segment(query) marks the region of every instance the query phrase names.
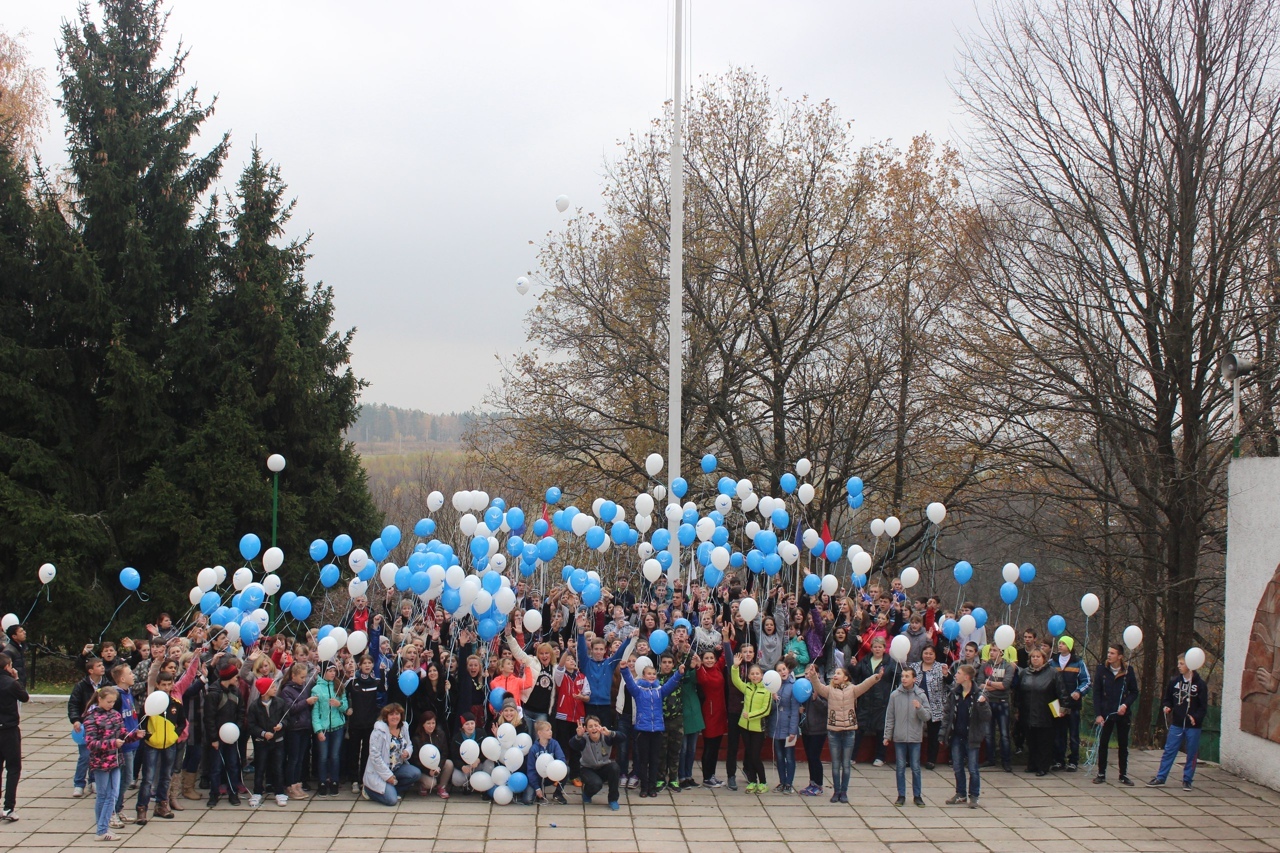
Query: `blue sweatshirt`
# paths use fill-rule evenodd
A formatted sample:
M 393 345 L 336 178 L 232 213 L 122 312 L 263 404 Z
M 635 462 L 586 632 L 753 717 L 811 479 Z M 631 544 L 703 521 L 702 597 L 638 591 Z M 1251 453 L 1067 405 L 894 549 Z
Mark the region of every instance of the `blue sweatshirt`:
M 612 691 L 613 673 L 619 663 L 635 642 L 635 638 L 623 645 L 612 655 L 599 662 L 595 661 L 591 658 L 584 634 L 578 633 L 577 640 L 579 669 L 583 672 L 590 688 L 591 705 L 600 705 L 612 707 L 611 699 Z
M 622 675 L 635 707 L 635 730 L 646 732 L 666 731 L 663 710 L 663 700 L 678 688 L 682 680 L 681 673 L 675 672 L 665 684 L 646 680 L 636 681 L 629 666 L 622 668 Z

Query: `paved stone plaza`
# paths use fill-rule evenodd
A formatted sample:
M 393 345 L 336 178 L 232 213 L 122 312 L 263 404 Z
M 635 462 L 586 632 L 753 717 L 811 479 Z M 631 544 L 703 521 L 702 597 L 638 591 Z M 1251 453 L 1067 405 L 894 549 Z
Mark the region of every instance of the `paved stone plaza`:
M 663 853 L 690 851 L 933 851 L 980 853 L 984 851 L 1280 851 L 1280 794 L 1238 779 L 1213 766 L 1200 765 L 1195 792 L 1185 794 L 1177 783 L 1163 789 L 1094 786 L 1085 772 L 1041 779 L 996 771 L 984 773 L 981 810 L 943 806 L 954 785 L 949 771 L 925 772 L 926 808 L 895 809 L 893 769 L 855 766 L 848 807 L 803 797 L 700 790 L 646 800 L 625 791 L 622 810 L 614 814 L 601 802 L 587 808 L 570 792 L 570 806 L 494 807 L 473 796 L 456 796 L 448 802 L 413 796 L 394 809 L 365 801 L 349 793 L 280 808 L 269 799 L 258 810 L 221 804 L 212 811 L 193 801 L 173 820 L 152 820 L 146 827 L 127 826 L 116 846 L 95 842 L 92 797 L 77 801 L 70 796 L 75 750 L 68 734 L 64 702 L 35 700 L 24 713 L 24 771 L 18 801 L 19 823 L 0 825 L 0 850 L 46 853 L 72 849 L 126 846 L 135 851 L 183 850 L 264 853 L 275 850 L 314 853 L 370 853 L 401 851 L 653 851 Z M 1143 782 L 1152 775 L 1156 754 L 1136 752 L 1132 776 Z M 806 782 L 805 764 L 801 760 L 796 778 Z

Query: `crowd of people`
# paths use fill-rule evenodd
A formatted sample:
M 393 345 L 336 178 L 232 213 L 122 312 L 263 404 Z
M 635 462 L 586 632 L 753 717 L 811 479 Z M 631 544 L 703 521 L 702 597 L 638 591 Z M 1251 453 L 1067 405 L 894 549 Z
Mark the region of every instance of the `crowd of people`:
M 1077 772 L 1081 764 L 1081 723 L 1101 729 L 1093 782 L 1107 783 L 1110 738 L 1117 739 L 1117 782 L 1129 786 L 1128 739 L 1139 691 L 1123 645 L 1112 645 L 1091 674 L 1071 636 L 1046 638 L 1030 628 L 1008 649 L 988 642 L 984 625 L 950 641 L 940 626 L 974 611 L 970 603 L 952 614 L 931 597 L 912 601 L 899 582 L 811 596 L 775 585 L 764 594 L 750 621 L 739 611 L 747 591 L 733 578 L 715 589 L 694 583 L 672 590 L 662 578 L 584 606 L 568 585 L 554 586 L 545 597 L 518 584 L 518 604 L 501 635 L 482 642 L 469 619 L 454 620 L 437 604 L 391 591 L 373 607 L 364 596 L 352 600 L 339 628 L 368 637 L 367 650 L 321 659 L 319 631 L 267 636 L 245 650 L 202 617 L 181 628 L 163 613 L 144 638 L 83 646 L 78 662 L 85 674 L 67 700 L 67 715 L 78 750 L 71 795 L 94 797 L 97 836 L 111 842 L 125 825 L 167 819 L 196 803 L 259 806 L 270 796 L 280 808 L 310 797 L 353 795 L 391 806 L 407 795 L 449 798 L 464 792 L 500 803 L 565 804 L 569 794 L 618 809 L 624 790 L 643 798 L 701 787 L 764 795 L 826 796 L 847 804 L 852 764 L 886 765 L 892 748 L 899 806 L 906 806 L 908 775 L 913 805 L 923 808 L 922 771 L 949 760 L 956 784 L 946 804 L 979 807 L 983 770 L 1013 771 L 1014 755 L 1025 754 L 1027 773 Z M 14 821 L 21 756 L 19 703 L 25 702 L 25 629 L 17 624 L 0 656 L 0 761 L 6 777 L 3 819 Z M 1191 787 L 1208 694 L 1202 678 L 1182 664 L 1163 696 L 1170 737 L 1153 785 L 1164 785 L 1180 746 L 1185 748 L 1184 788 Z M 797 781 L 797 745 L 807 761 L 807 785 Z M 523 612 L 538 611 L 540 629 L 527 631 Z M 898 636 L 907 638 L 906 654 L 887 652 Z M 1085 696 L 1092 693 L 1093 719 L 1082 721 Z

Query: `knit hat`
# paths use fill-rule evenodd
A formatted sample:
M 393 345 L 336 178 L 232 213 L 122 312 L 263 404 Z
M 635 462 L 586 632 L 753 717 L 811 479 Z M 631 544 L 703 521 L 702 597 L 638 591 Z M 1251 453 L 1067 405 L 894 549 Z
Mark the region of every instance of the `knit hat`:
M 502 705 L 502 710 L 506 710 L 509 708 L 514 710 L 518 709 L 518 707 L 513 696 L 508 694 L 503 700 Z
M 467 712 L 460 715 L 460 719 L 462 723 L 475 722 L 475 715 L 469 712 Z
M 274 682 L 270 677 L 259 677 L 255 682 L 255 686 L 260 696 L 265 696 Z
M 239 667 L 235 662 L 222 664 L 222 666 L 218 671 L 219 678 L 222 680 L 228 680 L 236 676 L 239 671 Z
M 1060 642 L 1066 645 L 1069 651 L 1074 651 L 1074 638 L 1065 635 L 1058 638 Z

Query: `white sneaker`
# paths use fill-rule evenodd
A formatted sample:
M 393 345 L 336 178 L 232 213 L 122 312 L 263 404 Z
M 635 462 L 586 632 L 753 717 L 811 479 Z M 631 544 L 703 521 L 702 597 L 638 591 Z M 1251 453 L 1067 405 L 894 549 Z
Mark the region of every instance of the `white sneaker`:
M 275 797 L 276 802 L 278 806 L 283 807 L 287 805 L 288 801 L 288 795 L 280 794 Z
M 115 815 L 125 824 L 130 824 L 134 823 L 134 817 L 125 812 L 119 812 Z
M 85 788 L 77 786 L 73 788 L 73 792 L 72 794 L 73 798 L 80 798 L 84 797 L 85 793 Z
M 109 820 L 109 828 L 120 829 L 124 827 L 124 823 L 118 814 L 113 814 Z
M 260 806 L 262 800 L 262 796 L 257 794 L 252 794 L 249 799 L 249 808 L 256 808 Z
M 96 782 L 89 782 L 88 784 L 87 793 L 92 794 L 96 794 Z
M 880 767 L 884 766 L 885 762 L 879 759 L 873 761 L 873 767 Z
M 357 795 L 360 793 L 361 783 L 357 782 L 353 782 L 351 789 L 352 793 Z

